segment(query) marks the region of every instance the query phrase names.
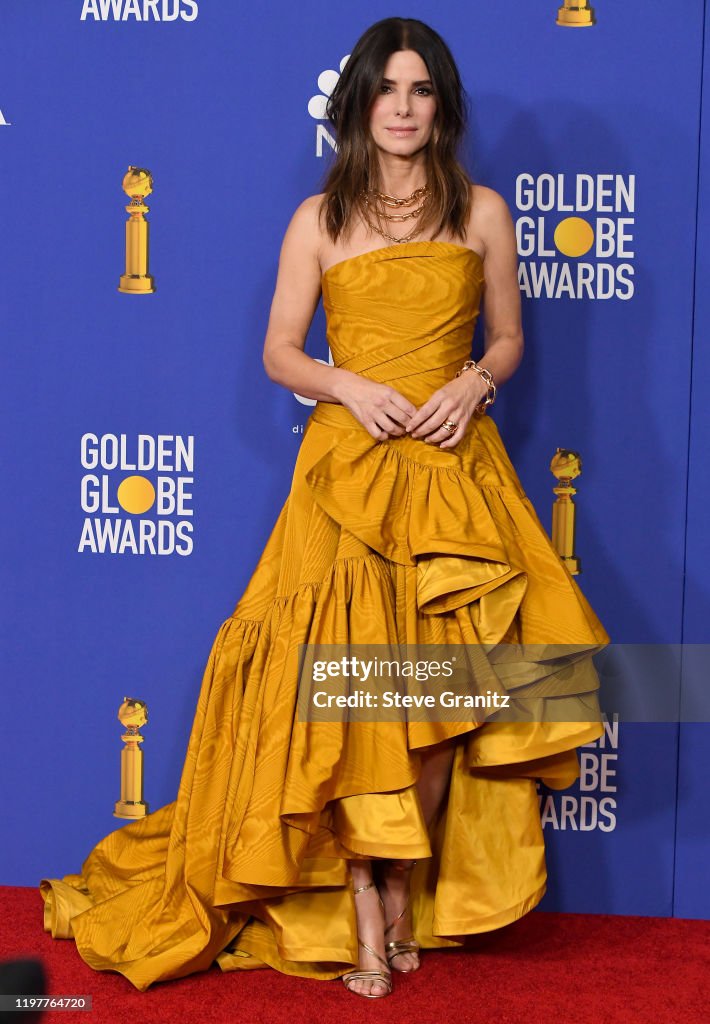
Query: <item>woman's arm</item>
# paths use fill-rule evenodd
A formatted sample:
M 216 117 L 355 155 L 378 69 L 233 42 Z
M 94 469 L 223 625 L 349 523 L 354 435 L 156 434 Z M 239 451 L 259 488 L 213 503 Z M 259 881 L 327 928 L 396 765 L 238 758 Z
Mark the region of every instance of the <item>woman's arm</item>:
M 485 244 L 485 289 L 483 299 L 484 325 L 484 354 L 477 363 L 490 371 L 497 386 L 505 383 L 514 373 L 521 361 L 524 349 L 518 269 L 517 243 L 514 224 L 506 200 L 492 189 L 477 186 L 475 219 L 476 233 Z
M 297 209 L 289 225 L 283 240 L 276 283 L 264 347 L 263 360 L 266 373 L 271 380 L 302 396 L 318 400 L 340 402 L 339 387 L 346 372 L 318 362 L 304 352 L 306 337 L 318 303 L 321 291 L 321 273 L 319 259 L 320 235 L 318 221 L 319 196 L 312 196 L 305 200 Z

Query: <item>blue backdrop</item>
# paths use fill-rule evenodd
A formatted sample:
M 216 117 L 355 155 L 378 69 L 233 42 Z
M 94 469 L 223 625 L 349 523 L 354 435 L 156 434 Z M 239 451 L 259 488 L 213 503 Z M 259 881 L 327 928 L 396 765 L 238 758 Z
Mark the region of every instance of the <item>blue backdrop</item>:
M 710 327 L 709 254 L 696 243 L 710 229 L 708 131 L 701 121 L 706 10 L 702 0 L 621 5 L 598 0 L 596 26 L 578 31 L 554 24 L 559 0 L 525 4 L 503 14 L 499 5 L 410 2 L 405 12 L 368 0 L 353 8 L 306 0 L 297 5 L 267 0 L 254 8 L 206 0 L 57 0 L 50 4 L 5 0 L 0 18 L 0 166 L 4 193 L 0 277 L 5 355 L 1 417 L 7 488 L 2 510 L 4 759 L 13 781 L 5 793 L 0 883 L 26 885 L 77 870 L 94 843 L 119 823 L 111 815 L 119 784 L 120 727 L 115 714 L 125 694 L 147 700 L 146 795 L 152 810 L 174 799 L 205 661 L 216 629 L 237 603 L 284 499 L 309 405 L 269 382 L 262 369 L 262 349 L 282 234 L 298 202 L 319 190 L 331 150 L 321 100 L 362 30 L 394 12 L 427 20 L 449 41 L 473 104 L 466 158 L 474 179 L 504 194 L 517 225 L 527 354 L 516 376 L 501 391 L 494 415 L 526 490 L 549 527 L 553 480 L 547 466 L 558 445 L 580 451 L 584 470 L 577 483 L 579 583 L 617 643 L 706 642 L 710 554 L 704 515 L 710 493 L 710 355 L 702 340 Z M 710 808 L 703 755 L 710 739 L 709 726 L 613 722 L 603 740 L 580 751 L 583 777 L 567 792 L 540 792 L 551 874 L 546 909 L 707 917 Z M 155 295 L 133 297 L 116 291 L 124 260 L 125 204 L 120 181 L 130 163 L 151 169 L 155 191 L 148 199 Z M 131 514 L 116 501 L 120 481 L 138 473 L 139 436 L 164 450 L 163 465 L 143 472 L 165 494 L 182 487 L 184 508 Z M 125 465 L 92 466 L 93 438 L 125 438 Z M 163 533 L 165 554 L 133 549 L 129 537 L 143 518 Z M 306 351 L 328 360 L 320 309 Z M 176 466 L 175 445 L 192 446 L 193 459 Z M 107 530 L 118 538 L 118 549 L 97 550 Z

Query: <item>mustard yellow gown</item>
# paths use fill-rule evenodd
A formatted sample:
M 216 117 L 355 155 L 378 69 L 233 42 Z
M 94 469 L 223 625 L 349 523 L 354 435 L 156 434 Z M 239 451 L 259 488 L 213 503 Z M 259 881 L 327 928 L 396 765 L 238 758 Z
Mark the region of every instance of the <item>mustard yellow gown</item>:
M 552 546 L 512 466 L 492 417 L 475 415 L 457 448 L 448 451 L 409 437 L 376 442 L 343 405 L 318 402 L 305 427 L 291 488 L 245 592 L 217 634 L 206 666 L 176 801 L 108 834 L 87 856 L 80 873 L 40 881 L 46 931 L 74 940 L 81 956 L 93 969 L 119 971 L 138 989 L 218 965 L 223 971 L 271 967 L 287 974 L 334 979 L 358 962 L 355 908 L 346 859 L 354 857 L 418 857 L 412 877 L 413 928 L 424 949 L 460 945 L 464 935 L 502 927 L 532 910 L 545 893 L 546 869 L 535 779 L 557 789 L 569 786 L 580 774 L 576 747 L 602 735 L 592 654 L 610 638 Z M 387 643 L 428 644 L 570 644 L 590 652 L 568 669 L 525 686 L 526 698 L 539 697 L 538 709 L 555 702 L 554 721 L 498 722 L 475 717 L 459 722 L 306 722 L 296 717 L 298 644 Z M 482 259 L 473 251 L 457 244 L 421 241 L 390 246 L 342 261 L 325 272 L 321 285 L 334 364 L 392 386 L 419 406 L 467 360 L 485 283 Z M 449 789 L 438 818 L 428 833 L 416 791 L 421 749 L 450 736 L 458 736 Z

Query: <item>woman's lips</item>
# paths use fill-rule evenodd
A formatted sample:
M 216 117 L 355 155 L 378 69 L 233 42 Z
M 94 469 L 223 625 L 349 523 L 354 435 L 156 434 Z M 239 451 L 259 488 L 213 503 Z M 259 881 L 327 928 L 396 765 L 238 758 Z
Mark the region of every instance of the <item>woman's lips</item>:
M 403 136 L 407 136 L 415 133 L 418 130 L 415 128 L 387 128 L 386 130 L 395 135 Z

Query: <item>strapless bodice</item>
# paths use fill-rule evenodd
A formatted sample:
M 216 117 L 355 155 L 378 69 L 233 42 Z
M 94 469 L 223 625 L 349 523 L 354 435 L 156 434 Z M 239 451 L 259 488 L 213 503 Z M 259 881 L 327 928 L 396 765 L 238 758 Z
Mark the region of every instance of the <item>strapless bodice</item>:
M 327 338 L 335 365 L 394 387 L 415 404 L 421 405 L 435 389 L 443 385 L 469 356 L 484 285 L 483 259 L 475 250 L 457 244 L 432 241 L 414 242 L 382 247 L 342 261 L 329 268 L 322 276 L 323 303 L 327 321 Z

